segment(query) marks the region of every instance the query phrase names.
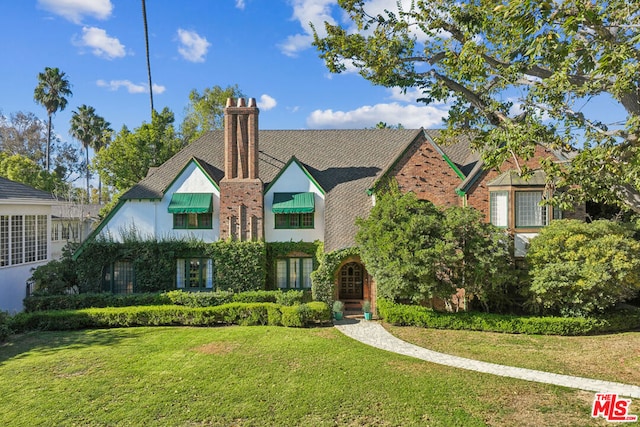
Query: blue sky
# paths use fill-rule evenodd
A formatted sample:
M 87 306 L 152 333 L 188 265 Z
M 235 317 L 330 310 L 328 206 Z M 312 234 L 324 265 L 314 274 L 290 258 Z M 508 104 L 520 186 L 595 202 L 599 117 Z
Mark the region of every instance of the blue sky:
M 147 0 L 147 7 L 155 108 L 168 107 L 176 114 L 176 124 L 180 123 L 192 88 L 202 92 L 206 87 L 236 85 L 248 96 L 256 98 L 261 111 L 260 124 L 261 129 L 314 129 L 371 127 L 381 121 L 393 125 L 401 123 L 408 128 L 439 127 L 447 108 L 443 104 L 427 106 L 414 102 L 420 96 L 413 90 L 403 95 L 399 90 L 374 86 L 356 73 L 330 74 L 312 46 L 311 21 L 320 32 L 325 21 L 348 25 L 335 0 Z M 137 0 L 21 0 L 3 2 L 0 25 L 3 59 L 0 68 L 0 112 L 6 116 L 17 111 L 33 112 L 46 120 L 45 109 L 33 101 L 33 92 L 37 82 L 37 74 L 47 67 L 57 67 L 66 73 L 74 91 L 67 108 L 54 117 L 55 130 L 63 141 L 71 141 L 68 131 L 71 112 L 83 104 L 91 105 L 118 131 L 124 123 L 131 129 L 150 119 L 141 2 Z M 606 124 L 625 119 L 618 105 L 606 97 L 599 97 L 588 105 L 581 107 Z M 367 0 L 368 10 L 373 13 L 397 9 L 397 0 Z
M 444 106 L 426 106 L 415 103 L 416 95 L 374 86 L 355 73 L 331 75 L 313 47 L 309 21 L 322 30 L 325 19 L 334 22 L 341 16 L 335 0 L 196 0 L 181 1 L 147 0 L 147 8 L 155 108 L 159 110 L 166 106 L 176 114 L 176 124 L 181 121 L 190 90 L 237 84 L 246 95 L 257 99 L 261 111 L 260 124 L 261 129 L 350 128 L 372 127 L 381 120 L 389 124 L 402 123 L 406 128 L 437 127 L 446 111 Z M 0 25 L 3 59 L 0 69 L 0 111 L 5 115 L 20 111 L 31 111 L 45 120 L 47 112 L 32 100 L 38 74 L 46 67 L 58 67 L 67 74 L 73 93 L 65 110 L 57 113 L 53 121 L 56 131 L 63 141 L 72 141 L 67 130 L 72 111 L 82 104 L 92 105 L 118 131 L 123 124 L 133 128 L 150 119 L 141 1 L 136 0 L 22 0 L 3 3 Z M 394 7 L 397 0 L 374 0 L 376 8 Z

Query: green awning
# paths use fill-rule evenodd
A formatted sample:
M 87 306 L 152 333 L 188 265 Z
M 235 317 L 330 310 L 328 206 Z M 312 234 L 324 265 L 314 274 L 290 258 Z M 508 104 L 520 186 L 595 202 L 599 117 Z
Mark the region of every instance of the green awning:
M 174 193 L 172 196 L 167 212 L 176 214 L 185 213 L 207 213 L 212 212 L 212 193 Z
M 315 210 L 314 193 L 310 192 L 303 193 L 274 193 L 273 198 L 272 212 L 276 214 L 307 213 L 313 213 Z

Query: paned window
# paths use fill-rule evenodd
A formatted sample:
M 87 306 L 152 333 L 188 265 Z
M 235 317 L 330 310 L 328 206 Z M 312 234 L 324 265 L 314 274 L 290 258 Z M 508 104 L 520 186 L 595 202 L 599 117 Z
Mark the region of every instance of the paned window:
M 279 289 L 306 289 L 311 288 L 311 279 L 310 275 L 313 269 L 313 262 L 312 258 L 303 257 L 305 258 L 281 258 L 276 261 L 276 282 Z
M 117 261 L 111 264 L 105 269 L 103 277 L 103 283 L 104 289 L 116 294 L 129 294 L 134 292 L 135 280 L 135 273 L 133 263 L 125 260 Z
M 178 214 L 173 214 L 173 229 L 212 229 L 212 213 L 180 213 Z
M 310 229 L 314 228 L 314 213 L 294 213 L 292 214 L 275 214 L 275 229 Z
M 0 267 L 8 266 L 10 259 L 10 245 L 9 222 L 9 215 L 2 215 L 0 218 Z
M 46 260 L 48 255 L 48 224 L 46 215 L 2 215 L 0 218 L 0 267 Z
M 495 192 L 490 192 L 490 222 L 494 225 L 500 227 L 508 227 L 508 191 L 497 191 Z
M 192 290 L 213 289 L 213 263 L 212 259 L 204 258 L 184 258 L 182 259 L 177 259 L 176 270 L 176 282 L 177 288 L 188 290 Z
M 546 225 L 546 207 L 540 206 L 543 196 L 543 191 L 520 191 L 515 193 L 515 205 L 516 227 L 540 227 Z

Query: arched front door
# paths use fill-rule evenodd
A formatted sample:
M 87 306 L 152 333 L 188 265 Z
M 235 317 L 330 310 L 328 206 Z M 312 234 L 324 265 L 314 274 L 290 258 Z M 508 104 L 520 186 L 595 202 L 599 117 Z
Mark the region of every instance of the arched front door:
M 363 299 L 363 283 L 364 269 L 361 263 L 354 262 L 346 263 L 340 270 L 339 279 L 339 299 L 342 300 L 358 299 L 359 300 Z

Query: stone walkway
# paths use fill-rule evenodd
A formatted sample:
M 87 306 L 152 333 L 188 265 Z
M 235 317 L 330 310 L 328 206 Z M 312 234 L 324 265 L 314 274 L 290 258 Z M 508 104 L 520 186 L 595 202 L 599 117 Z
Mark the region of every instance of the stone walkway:
M 403 341 L 395 337 L 385 330 L 378 322 L 355 319 L 345 319 L 340 321 L 334 321 L 335 327 L 345 335 L 356 340 L 371 346 L 392 352 L 443 365 L 507 377 L 561 386 L 595 392 L 617 393 L 622 396 L 640 398 L 640 386 L 598 380 L 551 373 L 529 369 L 513 367 L 484 362 L 441 353 L 426 349 Z

